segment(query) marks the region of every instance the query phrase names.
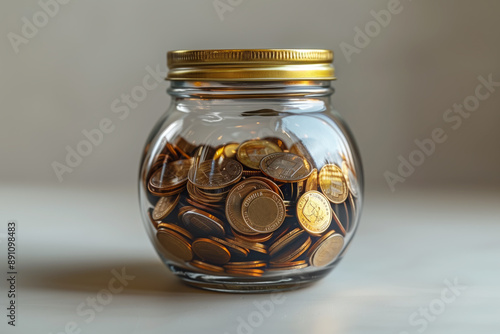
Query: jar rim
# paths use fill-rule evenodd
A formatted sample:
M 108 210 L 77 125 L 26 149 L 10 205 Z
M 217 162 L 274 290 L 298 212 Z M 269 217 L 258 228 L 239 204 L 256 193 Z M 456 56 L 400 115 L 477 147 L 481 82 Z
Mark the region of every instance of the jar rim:
M 270 81 L 293 80 L 335 80 L 333 64 L 333 51 L 324 49 L 218 49 L 216 50 L 176 50 L 167 52 L 167 64 L 170 69 L 166 80 L 190 80 L 213 81 Z

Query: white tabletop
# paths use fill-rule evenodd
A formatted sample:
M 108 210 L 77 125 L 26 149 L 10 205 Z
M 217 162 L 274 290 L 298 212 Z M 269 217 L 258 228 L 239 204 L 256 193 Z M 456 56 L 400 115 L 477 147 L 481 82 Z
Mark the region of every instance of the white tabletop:
M 279 295 L 266 294 L 248 295 L 208 292 L 186 286 L 173 276 L 157 257 L 140 221 L 135 187 L 74 187 L 63 185 L 56 187 L 3 186 L 0 190 L 1 211 L 0 216 L 0 252 L 2 272 L 6 274 L 6 228 L 9 219 L 15 219 L 18 223 L 16 328 L 6 325 L 7 283 L 2 279 L 0 333 L 315 333 L 492 333 L 500 333 L 500 193 L 496 191 L 439 191 L 427 189 L 389 193 L 385 190 L 369 192 L 358 232 L 345 258 L 329 276 L 313 286 Z M 99 295 L 105 305 L 97 304 L 97 311 L 86 305 Z M 114 277 L 112 269 L 130 276 L 119 283 Z M 110 295 L 101 289 L 109 289 L 110 281 L 118 291 Z M 452 290 L 448 285 L 459 285 Z

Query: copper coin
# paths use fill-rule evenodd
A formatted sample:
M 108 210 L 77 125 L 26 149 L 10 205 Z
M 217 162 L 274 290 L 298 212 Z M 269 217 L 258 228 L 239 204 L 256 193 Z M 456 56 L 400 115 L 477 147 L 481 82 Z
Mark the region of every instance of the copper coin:
M 270 187 L 265 183 L 261 181 L 248 179 L 241 182 L 232 188 L 226 199 L 226 205 L 225 209 L 226 217 L 229 223 L 234 230 L 242 234 L 253 235 L 259 233 L 250 228 L 244 220 L 241 211 L 243 199 L 251 192 L 260 189 L 270 189 Z
M 224 159 L 223 161 L 215 160 L 208 160 L 203 162 L 198 166 L 193 166 L 188 173 L 189 182 L 190 180 L 196 187 L 204 189 L 217 189 L 229 186 L 237 182 L 241 179 L 243 168 L 241 164 L 235 160 L 231 159 Z
M 298 155 L 291 153 L 282 152 L 280 153 L 273 153 L 266 156 L 260 161 L 260 168 L 265 175 L 275 180 L 286 183 L 302 181 L 309 177 L 309 176 L 312 171 L 311 167 L 308 161 Z
M 204 261 L 214 264 L 222 265 L 229 262 L 231 255 L 228 249 L 224 246 L 210 239 L 206 238 L 201 238 L 194 241 L 192 245 L 193 252 Z
M 169 253 L 178 258 L 184 261 L 191 261 L 193 255 L 190 243 L 189 244 L 188 240 L 181 235 L 169 229 L 160 228 L 157 232 L 157 238 L 162 247 Z
M 297 204 L 296 209 L 296 213 L 300 224 L 304 230 L 313 235 L 319 235 L 326 231 L 331 224 L 333 212 L 329 201 L 324 195 L 317 191 L 310 191 L 302 195 Z
M 261 234 L 249 235 L 239 234 L 233 230 L 232 229 L 233 234 L 237 240 L 238 239 L 245 241 L 254 243 L 255 242 L 261 243 L 270 240 L 273 235 L 273 232 L 265 234 Z
M 193 235 L 189 232 L 183 228 L 177 225 L 170 223 L 162 223 L 158 224 L 158 229 L 163 228 L 171 230 L 183 236 L 189 240 L 191 240 L 193 239 Z
M 224 268 L 214 265 L 197 260 L 194 260 L 190 262 L 191 265 L 199 269 L 209 272 L 219 273 L 223 273 L 224 272 Z
M 244 221 L 247 224 L 249 228 L 259 233 L 269 233 L 278 229 L 284 221 L 285 217 L 285 206 L 281 197 L 271 190 L 263 189 L 259 189 L 253 191 L 246 196 L 242 203 L 241 213 Z
M 227 237 L 226 236 L 226 240 L 238 246 L 257 252 L 263 254 L 268 254 L 267 249 L 265 245 L 261 243 L 255 242 L 250 242 L 235 238 Z
M 279 253 L 285 249 L 286 247 L 292 243 L 304 233 L 304 229 L 296 228 L 289 232 L 288 232 L 280 237 L 274 241 L 272 245 L 269 248 L 269 252 L 271 256 L 275 256 L 274 255 Z
M 155 206 L 155 207 L 152 213 L 152 216 L 154 220 L 161 220 L 167 217 L 173 210 L 177 204 L 179 200 L 180 195 L 175 196 L 161 197 L 160 199 Z
M 197 209 L 194 209 L 184 212 L 181 218 L 184 225 L 187 229 L 197 236 L 218 236 L 223 237 L 225 233 L 224 226 L 223 222 L 214 216 L 204 211 Z
M 267 263 L 263 261 L 257 260 L 255 261 L 249 261 L 233 262 L 229 262 L 223 266 L 225 267 L 223 268 L 230 269 L 245 269 L 262 268 L 267 266 Z
M 341 169 L 337 166 L 332 164 L 327 164 L 322 167 L 319 174 L 319 182 L 321 190 L 326 197 L 333 203 L 339 204 L 345 201 L 349 193 L 348 191 L 347 184 Z
M 306 235 L 305 234 L 305 238 L 303 237 L 296 239 L 296 241 L 290 244 L 280 252 L 280 254 L 270 259 L 270 264 L 280 263 L 284 263 L 292 261 L 298 258 L 307 251 L 311 244 L 311 240 L 310 236 Z
M 261 181 L 267 184 L 270 188 L 272 190 L 281 196 L 281 198 L 285 198 L 284 197 L 283 193 L 278 185 L 271 180 L 267 178 L 259 176 L 252 176 L 247 179 L 248 180 L 252 179 Z
M 249 250 L 245 248 L 239 246 L 229 241 L 215 237 L 214 238 L 213 236 L 209 238 L 227 247 L 230 252 L 232 256 L 241 257 L 245 257 L 249 254 Z
M 226 269 L 226 273 L 229 274 L 237 276 L 260 277 L 264 274 L 264 270 L 258 269 Z
M 253 169 L 258 170 L 261 159 L 267 155 L 277 152 L 282 152 L 281 148 L 275 144 L 269 141 L 265 140 L 251 140 L 241 144 L 237 151 L 237 159 L 244 165 L 249 168 Z
M 156 191 L 164 191 L 181 186 L 187 182 L 188 178 L 188 172 L 193 164 L 193 160 L 179 160 L 166 164 L 163 168 L 159 168 L 151 177 L 149 183 Z

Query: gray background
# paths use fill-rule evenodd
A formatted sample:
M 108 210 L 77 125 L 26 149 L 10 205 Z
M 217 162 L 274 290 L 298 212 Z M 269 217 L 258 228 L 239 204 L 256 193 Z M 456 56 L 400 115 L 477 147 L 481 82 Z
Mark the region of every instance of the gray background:
M 261 0 L 243 1 L 219 18 L 212 1 L 73 1 L 59 7 L 59 12 L 15 53 L 7 37 L 9 31 L 20 35 L 23 15 L 30 19 L 40 8 L 36 1 L 11 1 L 0 4 L 1 28 L 4 36 L 0 43 L 2 120 L 0 124 L 1 182 L 59 183 L 51 165 L 53 161 L 65 162 L 66 144 L 74 148 L 84 137 L 80 131 L 96 128 L 102 118 L 110 118 L 117 127 L 71 174 L 65 174 L 63 184 L 135 183 L 140 154 L 148 132 L 169 104 L 165 82 L 151 92 L 124 121 L 111 112 L 111 103 L 122 94 L 129 94 L 134 86 L 141 85 L 147 66 L 165 68 L 165 52 L 174 49 L 235 48 L 328 48 L 334 50 L 337 76 L 333 101 L 350 125 L 362 152 L 368 186 L 380 186 L 389 192 L 383 174 L 386 170 L 397 173 L 399 155 L 406 157 L 416 148 L 413 140 L 428 138 L 435 127 L 442 127 L 449 138 L 402 184 L 397 184 L 396 189 L 418 185 L 475 185 L 499 186 L 500 131 L 495 131 L 500 121 L 500 91 L 495 92 L 454 132 L 443 120 L 444 111 L 473 93 L 480 75 L 500 81 L 499 1 L 401 1 L 402 12 L 393 16 L 390 23 L 348 62 L 340 47 L 342 42 L 354 45 L 355 27 L 363 29 L 373 18 L 369 11 L 386 9 L 389 1 L 319 1 Z

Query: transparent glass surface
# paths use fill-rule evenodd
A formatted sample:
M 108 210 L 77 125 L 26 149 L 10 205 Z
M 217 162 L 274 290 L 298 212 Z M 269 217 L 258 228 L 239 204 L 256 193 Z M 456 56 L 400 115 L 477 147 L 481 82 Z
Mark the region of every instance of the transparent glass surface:
M 328 274 L 342 258 L 356 230 L 363 201 L 363 173 L 358 150 L 347 126 L 330 104 L 330 95 L 334 92 L 328 81 L 274 82 L 203 82 L 173 81 L 169 93 L 172 97 L 171 106 L 153 129 L 147 141 L 142 159 L 139 180 L 140 207 L 146 230 L 160 257 L 173 273 L 189 284 L 205 289 L 234 292 L 255 292 L 294 289 L 314 282 Z

